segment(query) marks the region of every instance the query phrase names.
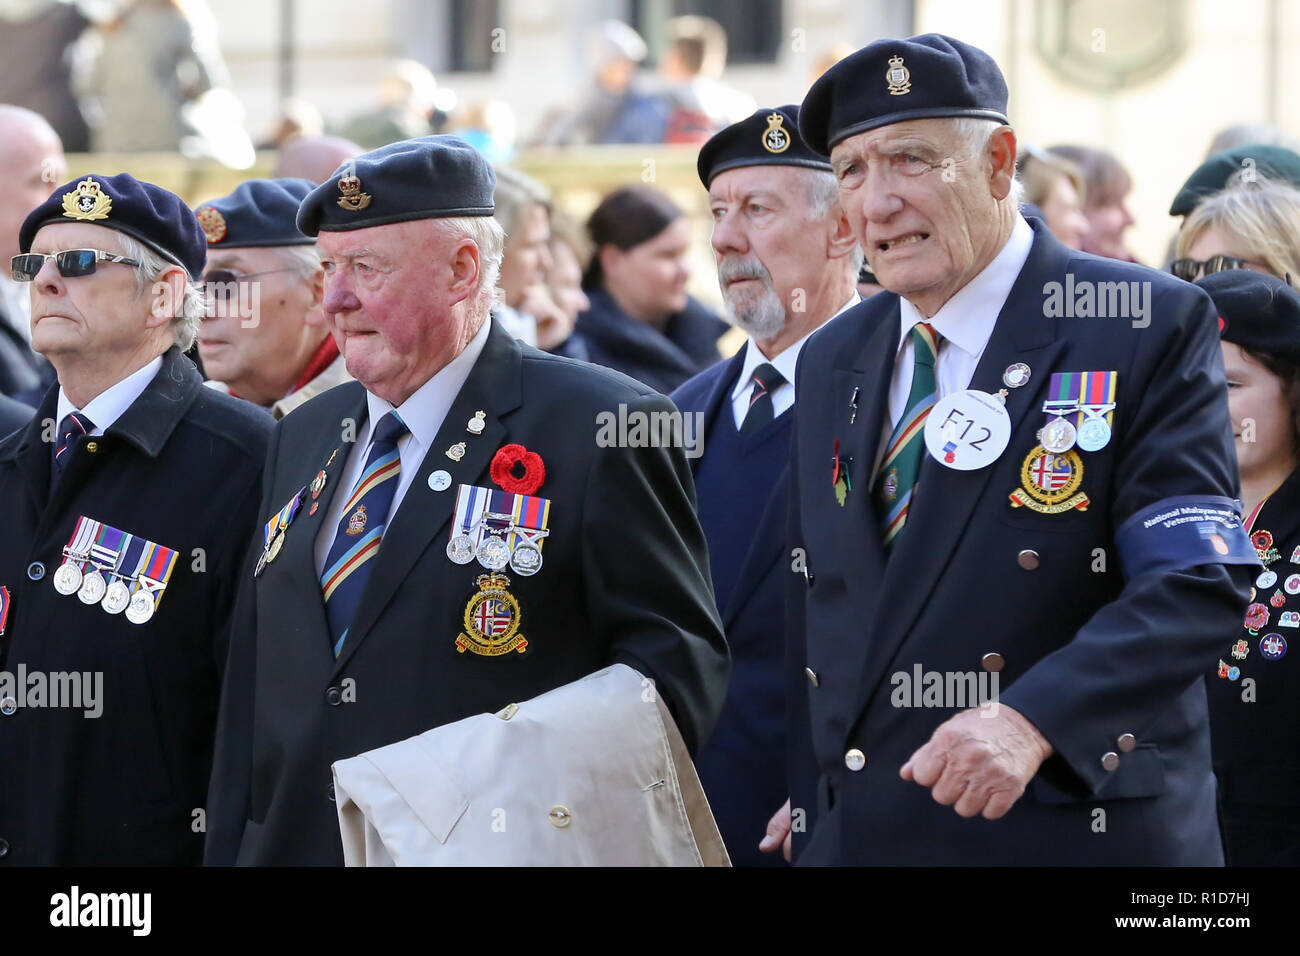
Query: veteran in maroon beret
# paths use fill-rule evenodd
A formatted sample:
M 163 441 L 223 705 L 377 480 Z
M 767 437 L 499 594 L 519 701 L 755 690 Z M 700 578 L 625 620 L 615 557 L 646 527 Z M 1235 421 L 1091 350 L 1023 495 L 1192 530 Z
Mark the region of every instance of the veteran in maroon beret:
M 792 461 L 791 681 L 799 690 L 792 708 L 791 820 L 800 864 L 939 865 L 1222 865 L 1203 674 L 1240 617 L 1259 560 L 1242 527 L 1216 312 L 1204 292 L 1163 273 L 1075 252 L 1020 216 L 1014 171 L 1017 148 L 1002 71 L 986 52 L 948 36 L 878 40 L 836 64 L 814 84 L 800 108 L 800 130 L 809 146 L 829 158 L 844 208 L 882 292 L 813 334 L 799 358 Z
M 184 865 L 202 861 L 204 802 L 238 569 L 254 522 L 270 420 L 247 405 L 207 388 L 184 352 L 193 342 L 203 309 L 196 281 L 203 271 L 206 243 L 193 214 L 179 197 L 157 186 L 121 175 L 89 175 L 58 187 L 22 224 L 19 253 L 9 264 L 14 280 L 30 284 L 33 347 L 51 361 L 59 377 L 26 427 L 0 442 L 0 497 L 8 509 L 0 547 L 0 760 L 7 784 L 0 788 L 0 865 Z

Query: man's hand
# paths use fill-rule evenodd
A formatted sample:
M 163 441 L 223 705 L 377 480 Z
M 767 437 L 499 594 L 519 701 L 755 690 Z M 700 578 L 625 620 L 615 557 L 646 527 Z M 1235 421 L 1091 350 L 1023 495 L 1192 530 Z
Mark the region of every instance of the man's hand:
M 981 814 L 989 820 L 1001 818 L 1019 798 L 1043 761 L 1053 753 L 1052 747 L 1033 725 L 1015 710 L 1002 703 L 992 717 L 980 707 L 959 713 L 938 727 L 928 742 L 916 751 L 900 770 L 900 777 L 931 788 L 934 799 L 943 805 L 952 805 L 960 816 L 968 818 Z
M 787 862 L 791 861 L 791 831 L 792 821 L 790 800 L 787 799 L 783 806 L 772 816 L 767 825 L 766 834 L 758 846 L 761 852 L 773 852 L 780 847 Z

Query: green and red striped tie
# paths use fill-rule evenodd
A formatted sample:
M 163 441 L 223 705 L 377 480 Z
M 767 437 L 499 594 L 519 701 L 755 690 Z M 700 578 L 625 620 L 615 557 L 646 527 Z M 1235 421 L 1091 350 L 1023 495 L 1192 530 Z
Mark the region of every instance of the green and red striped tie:
M 936 362 L 941 338 L 928 323 L 918 323 L 911 331 L 913 350 L 913 375 L 906 409 L 891 437 L 879 470 L 873 494 L 882 530 L 882 541 L 887 554 L 897 540 L 905 524 L 915 492 L 919 469 L 925 453 L 924 432 L 926 420 L 937 399 Z

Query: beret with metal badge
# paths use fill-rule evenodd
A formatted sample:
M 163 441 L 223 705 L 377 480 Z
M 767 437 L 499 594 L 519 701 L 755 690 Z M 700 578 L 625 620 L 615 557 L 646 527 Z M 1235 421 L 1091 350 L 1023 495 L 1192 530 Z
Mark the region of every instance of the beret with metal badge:
M 313 244 L 315 240 L 301 233 L 296 226 L 296 217 L 301 202 L 317 185 L 306 178 L 251 179 L 242 183 L 228 195 L 205 203 L 196 208 L 195 215 L 210 246 L 237 247 L 253 247 Z
M 706 189 L 719 173 L 738 167 L 764 165 L 800 166 L 830 171 L 831 167 L 826 158 L 812 151 L 803 141 L 798 131 L 798 107 L 793 104 L 771 109 L 760 109 L 750 116 L 717 132 L 702 146 L 697 161 L 697 172 Z

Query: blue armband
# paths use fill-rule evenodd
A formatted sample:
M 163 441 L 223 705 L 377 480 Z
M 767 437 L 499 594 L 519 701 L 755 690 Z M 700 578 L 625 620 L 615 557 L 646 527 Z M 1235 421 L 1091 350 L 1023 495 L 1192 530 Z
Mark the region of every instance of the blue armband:
M 1126 520 L 1116 531 L 1115 540 L 1125 581 L 1144 573 L 1184 569 L 1205 564 L 1237 564 L 1260 565 L 1260 560 L 1244 528 L 1234 500 L 1225 497 L 1188 495 L 1165 499 L 1139 511 Z

